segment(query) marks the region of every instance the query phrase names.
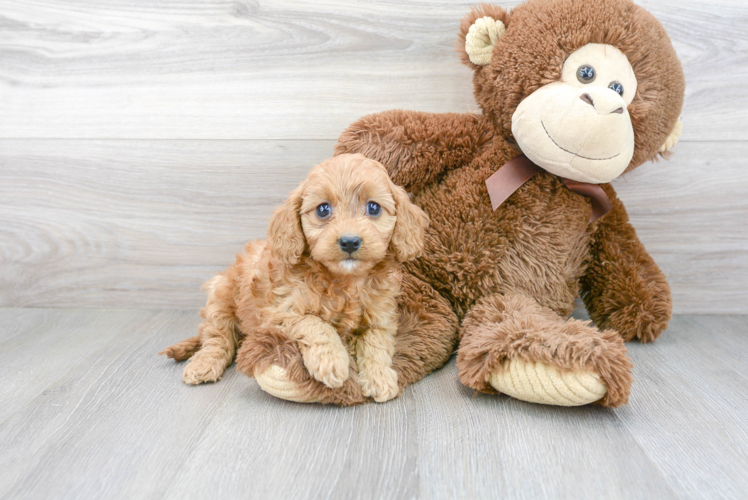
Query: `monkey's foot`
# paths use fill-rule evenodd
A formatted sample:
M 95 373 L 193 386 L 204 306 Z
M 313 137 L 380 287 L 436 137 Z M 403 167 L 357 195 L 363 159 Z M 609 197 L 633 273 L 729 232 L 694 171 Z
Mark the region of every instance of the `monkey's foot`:
M 276 365 L 272 365 L 262 373 L 255 373 L 254 377 L 263 391 L 277 398 L 300 403 L 315 403 L 320 401 L 316 397 L 307 390 L 302 389 L 300 385 L 290 379 L 285 369 Z
M 598 374 L 588 370 L 562 371 L 553 366 L 536 362 L 527 362 L 520 359 L 506 359 L 497 370 L 491 373 L 489 381 L 491 386 L 498 391 L 520 400 L 535 403 L 562 406 L 580 406 L 600 401 L 607 394 L 607 386 Z

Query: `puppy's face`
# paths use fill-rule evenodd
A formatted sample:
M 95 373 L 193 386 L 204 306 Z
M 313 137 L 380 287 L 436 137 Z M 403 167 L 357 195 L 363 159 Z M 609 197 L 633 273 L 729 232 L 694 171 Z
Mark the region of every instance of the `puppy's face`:
M 354 163 L 339 160 L 322 163 L 312 170 L 305 184 L 300 211 L 302 228 L 313 259 L 324 264 L 332 272 L 342 274 L 366 272 L 385 257 L 397 222 L 396 202 L 392 192 L 392 185 L 385 171 L 372 163 L 362 168 Z
M 323 264 L 334 274 L 362 275 L 385 258 L 388 252 L 393 252 L 398 260 L 408 260 L 422 251 L 424 230 L 428 220 L 424 213 L 410 202 L 404 190 L 391 182 L 383 165 L 359 155 L 340 155 L 314 167 L 305 181 L 287 202 L 295 212 L 305 245 L 313 259 Z M 278 211 L 271 226 L 270 237 L 274 250 L 278 249 L 276 239 L 283 243 L 283 237 L 272 230 L 282 211 Z

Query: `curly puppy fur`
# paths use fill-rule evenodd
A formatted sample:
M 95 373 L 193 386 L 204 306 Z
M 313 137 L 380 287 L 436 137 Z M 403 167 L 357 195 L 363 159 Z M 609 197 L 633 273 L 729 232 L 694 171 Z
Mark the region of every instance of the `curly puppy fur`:
M 165 349 L 162 353 L 177 360 L 192 358 L 184 371 L 184 383 L 193 384 L 218 381 L 243 341 L 250 339 L 240 369 L 252 377 L 259 366 L 266 368 L 274 361 L 290 371 L 292 377 L 305 383 L 311 392 L 317 391 L 324 400 L 326 391 L 315 386 L 308 376 L 330 389 L 339 389 L 336 398 L 351 403 L 370 397 L 377 401 L 386 401 L 399 395 L 398 374 L 393 368 L 402 276 L 401 263 L 419 255 L 424 245 L 424 232 L 429 220 L 422 210 L 410 202 L 404 189 L 391 182 L 383 165 L 359 155 L 340 155 L 313 168 L 307 178 L 275 213 L 268 230 L 268 241 L 250 241 L 233 266 L 205 284 L 209 298 L 200 315 L 205 319 L 196 336 Z M 341 238 L 360 238 L 360 245 L 354 250 L 344 248 Z M 331 211 L 321 215 L 317 208 L 328 205 Z M 382 209 L 370 210 L 372 201 Z M 286 356 L 273 356 L 284 351 Z

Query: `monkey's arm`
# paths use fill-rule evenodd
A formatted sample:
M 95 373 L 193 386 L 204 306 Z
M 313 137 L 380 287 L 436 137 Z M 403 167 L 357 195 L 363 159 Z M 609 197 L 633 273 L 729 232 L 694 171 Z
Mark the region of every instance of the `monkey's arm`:
M 581 294 L 591 318 L 600 329 L 612 328 L 618 331 L 626 341 L 636 338 L 643 342 L 653 341 L 666 329 L 672 313 L 672 302 L 670 288 L 664 275 L 639 240 L 622 203 L 610 185 L 602 185 L 613 205 L 612 211 L 600 219 L 591 241 L 591 259 L 585 274 L 580 280 Z
M 472 160 L 493 137 L 493 128 L 487 120 L 480 115 L 451 113 L 432 113 L 398 110 L 393 110 L 366 116 L 353 123 L 341 135 L 335 148 L 335 154 L 360 153 L 383 164 L 387 169 L 393 181 L 411 191 L 415 191 L 431 182 L 444 171 L 463 165 Z

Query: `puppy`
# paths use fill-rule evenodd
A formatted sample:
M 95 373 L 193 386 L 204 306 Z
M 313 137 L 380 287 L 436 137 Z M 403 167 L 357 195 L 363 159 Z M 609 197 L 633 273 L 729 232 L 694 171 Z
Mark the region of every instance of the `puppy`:
M 400 263 L 419 256 L 424 244 L 424 231 L 428 223 L 427 215 L 410 201 L 404 189 L 393 184 L 382 165 L 361 155 L 346 155 L 332 158 L 313 168 L 307 178 L 275 213 L 269 226 L 267 241 L 250 242 L 231 268 L 207 282 L 208 301 L 200 314 L 204 321 L 198 329 L 198 335 L 168 348 L 161 353 L 177 360 L 192 358 L 184 370 L 183 381 L 189 384 L 218 381 L 231 361 L 243 339 L 262 329 L 276 328 L 298 343 L 306 368 L 312 377 L 331 388 L 341 388 L 349 376 L 349 354 L 355 358 L 358 380 L 364 395 L 380 402 L 395 398 L 399 392 L 396 373 L 392 367 L 397 327 L 397 301 L 402 276 Z

